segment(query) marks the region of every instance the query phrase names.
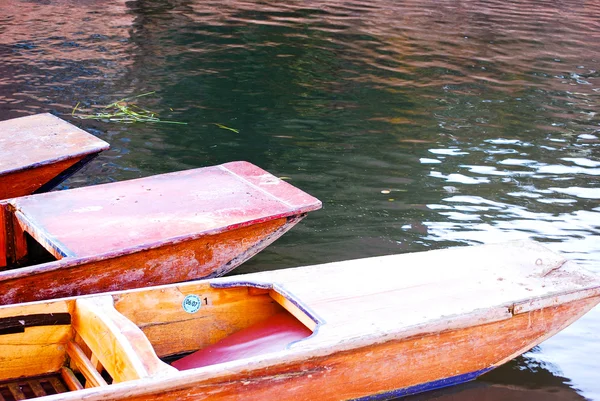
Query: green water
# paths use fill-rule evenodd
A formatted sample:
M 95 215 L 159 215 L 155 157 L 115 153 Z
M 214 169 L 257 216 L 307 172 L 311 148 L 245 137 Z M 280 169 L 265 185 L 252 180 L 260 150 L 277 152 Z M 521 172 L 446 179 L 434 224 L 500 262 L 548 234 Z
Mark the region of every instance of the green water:
M 179 1 L 9 0 L 0 3 L 0 120 L 49 110 L 111 143 L 112 148 L 63 185 L 63 189 L 239 160 L 249 160 L 321 199 L 325 206 L 235 273 L 280 268 L 345 259 L 531 237 L 600 272 L 600 71 L 600 6 L 592 2 L 511 1 L 338 1 L 244 2 Z M 595 311 L 540 347 L 469 386 L 420 397 L 424 398 L 548 399 L 600 399 L 600 386 L 595 378 L 600 370 L 600 314 Z M 71 118 L 70 112 L 77 102 L 84 108 L 155 90 L 157 95 L 139 102 L 164 118 L 189 124 L 122 125 Z M 220 128 L 217 123 L 240 132 Z

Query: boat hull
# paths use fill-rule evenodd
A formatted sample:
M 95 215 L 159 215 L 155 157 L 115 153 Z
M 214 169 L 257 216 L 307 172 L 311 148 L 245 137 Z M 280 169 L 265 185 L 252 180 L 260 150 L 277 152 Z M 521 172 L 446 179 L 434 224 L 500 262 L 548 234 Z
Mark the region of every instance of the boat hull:
M 109 145 L 105 142 L 61 119 L 48 113 L 43 113 L 0 122 L 0 199 L 5 199 L 23 196 L 50 190 L 78 170 L 104 150 L 108 149 Z
M 0 287 L 5 289 L 0 295 L 1 305 L 103 292 L 138 288 L 219 276 L 226 274 L 265 248 L 289 230 L 306 215 L 302 214 L 255 224 L 249 226 L 178 242 L 171 242 L 147 249 L 143 247 L 137 251 L 117 252 L 104 257 L 80 259 L 65 259 L 44 264 L 0 273 Z
M 5 199 L 23 196 L 46 191 L 51 189 L 67 178 L 81 168 L 98 154 L 90 156 L 78 157 L 47 165 L 32 167 L 26 170 L 0 175 L 0 199 Z
M 309 212 L 321 207 L 320 201 L 252 164 L 245 162 L 232 162 L 226 164 L 182 171 L 132 180 L 62 191 L 57 191 L 0 201 L 0 266 L 1 304 L 8 304 L 173 283 L 224 275 L 266 247 L 294 226 Z
M 535 243 L 519 241 L 512 243 L 458 248 L 412 254 L 386 256 L 196 281 L 142 289 L 23 304 L 0 306 L 0 382 L 15 389 L 25 380 L 32 383 L 50 375 L 61 377 L 70 391 L 47 397 L 43 401 L 106 400 L 200 400 L 212 401 L 257 400 L 368 400 L 389 399 L 470 381 L 534 347 L 566 327 L 600 302 L 600 277 Z M 270 340 L 290 336 L 277 344 Z M 368 269 L 370 276 L 357 274 Z M 84 379 L 74 378 L 71 369 Z
M 470 381 L 533 347 L 566 327 L 600 302 L 600 297 L 593 297 L 557 306 L 523 313 L 508 319 L 482 325 L 396 341 L 389 341 L 336 354 L 268 367 L 263 369 L 243 371 L 232 374 L 224 374 L 207 379 L 201 374 L 186 375 L 184 379 L 148 382 L 142 386 L 116 390 L 112 395 L 86 397 L 86 400 L 185 400 L 228 401 L 241 399 L 291 401 L 319 399 L 325 401 L 356 400 L 385 400 L 450 386 Z

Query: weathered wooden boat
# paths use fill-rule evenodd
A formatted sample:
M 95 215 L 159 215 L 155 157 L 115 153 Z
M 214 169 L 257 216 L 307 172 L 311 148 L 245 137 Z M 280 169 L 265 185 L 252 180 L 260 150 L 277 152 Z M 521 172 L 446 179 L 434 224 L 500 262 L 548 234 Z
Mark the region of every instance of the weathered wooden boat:
M 48 113 L 43 113 L 4 121 L 0 121 L 0 199 L 4 199 L 48 191 L 67 178 L 96 156 L 100 152 L 109 148 L 109 144 L 63 120 Z
M 600 301 L 600 278 L 533 242 L 516 242 L 374 258 L 266 272 L 127 291 L 0 307 L 0 393 L 19 399 L 43 396 L 49 400 L 308 400 L 385 399 L 469 381 L 537 345 L 586 313 Z
M 233 162 L 226 164 L 89 187 L 40 194 L 0 201 L 0 286 L 0 304 L 14 303 L 170 283 L 225 274 L 267 246 L 296 224 L 310 211 L 320 208 L 321 203 L 313 197 L 248 162 Z

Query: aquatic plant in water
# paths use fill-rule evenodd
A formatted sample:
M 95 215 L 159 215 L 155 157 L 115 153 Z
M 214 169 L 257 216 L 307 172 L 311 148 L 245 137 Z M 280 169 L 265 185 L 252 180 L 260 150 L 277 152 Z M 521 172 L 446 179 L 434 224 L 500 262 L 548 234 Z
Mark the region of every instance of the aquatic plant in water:
M 103 107 L 98 111 L 92 114 L 84 114 L 76 113 L 79 107 L 80 103 L 79 101 L 70 114 L 74 117 L 82 119 L 90 119 L 113 122 L 124 123 L 137 123 L 135 122 L 179 124 L 186 125 L 186 122 L 163 120 L 159 118 L 157 113 L 151 111 L 143 108 L 132 102 L 133 100 L 156 93 L 153 91 L 122 99 Z
M 211 123 L 214 125 L 222 129 L 228 130 L 237 133 L 241 132 L 240 131 L 234 128 L 229 127 L 222 124 L 216 123 Z

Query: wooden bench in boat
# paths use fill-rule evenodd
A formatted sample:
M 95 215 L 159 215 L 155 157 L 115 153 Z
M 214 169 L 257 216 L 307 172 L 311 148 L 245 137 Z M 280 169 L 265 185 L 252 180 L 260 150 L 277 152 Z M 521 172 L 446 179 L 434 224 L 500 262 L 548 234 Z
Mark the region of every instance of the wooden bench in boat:
M 59 118 L 47 113 L 0 121 L 0 200 L 50 190 L 79 169 L 102 151 L 108 149 L 109 144 Z
M 223 275 L 267 246 L 297 223 L 310 211 L 320 208 L 321 204 L 317 199 L 247 162 L 233 162 L 227 164 L 90 187 L 34 195 L 0 202 L 0 269 L 0 286 L 8 290 L 0 292 L 0 304 L 21 302 L 112 290 L 132 288 Z

